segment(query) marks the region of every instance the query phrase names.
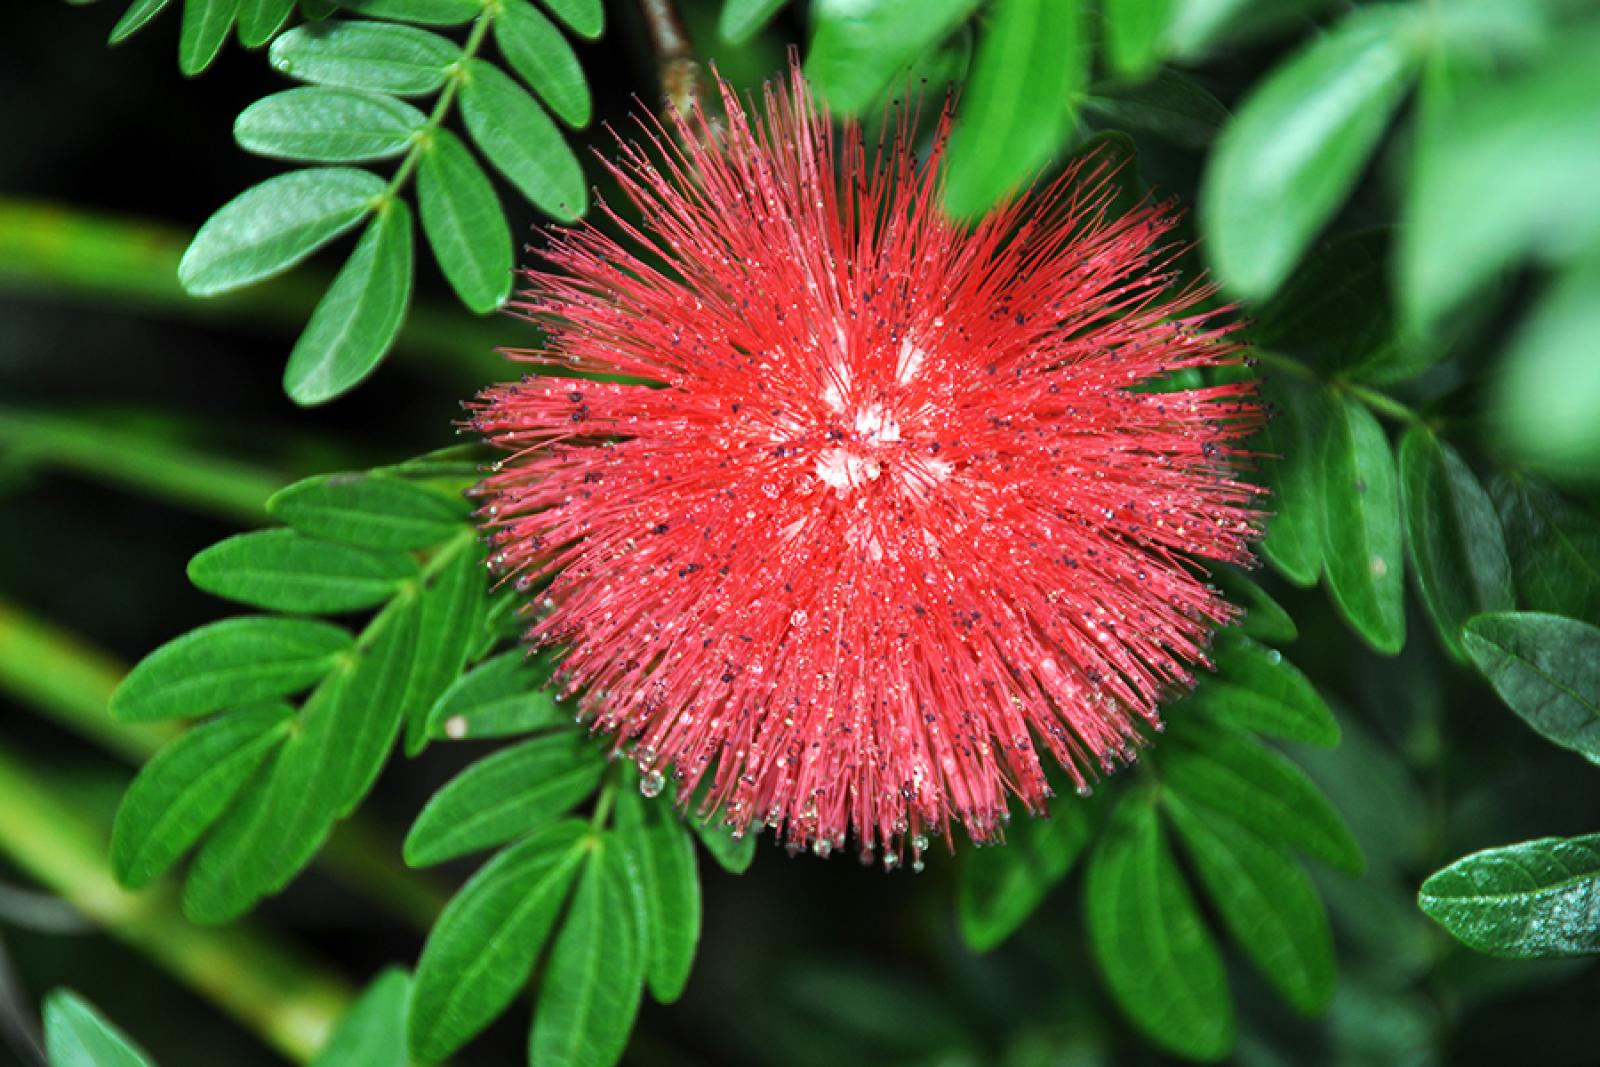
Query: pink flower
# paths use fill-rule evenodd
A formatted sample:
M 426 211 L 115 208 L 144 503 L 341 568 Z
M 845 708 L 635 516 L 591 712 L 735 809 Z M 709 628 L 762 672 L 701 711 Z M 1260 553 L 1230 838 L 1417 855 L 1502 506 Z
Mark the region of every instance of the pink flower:
M 1229 472 L 1237 441 L 1261 422 L 1248 383 L 1166 392 L 1135 391 L 1176 371 L 1238 361 L 1226 328 L 1197 308 L 1206 290 L 1171 291 L 1174 218 L 1165 204 L 1110 217 L 1107 175 L 1080 167 L 964 229 L 938 213 L 944 121 L 930 157 L 918 162 L 904 120 L 889 144 L 869 147 L 853 126 L 838 137 L 797 72 L 751 115 L 724 83 L 725 128 L 696 117 L 673 132 L 649 123 L 612 171 L 644 220 L 637 227 L 603 208 L 619 238 L 587 224 L 556 232 L 518 307 L 548 332 L 544 348 L 512 354 L 536 374 L 484 392 L 473 425 L 510 454 L 481 485 L 496 567 L 537 597 L 528 641 L 566 645 L 561 681 L 595 725 L 629 746 L 653 792 L 669 768 L 685 798 L 705 781 L 704 803 L 739 828 L 764 820 L 794 845 L 827 854 L 855 834 L 866 859 L 882 844 L 887 866 L 959 823 L 980 843 L 1001 833 L 1011 793 L 1037 813 L 1052 794 L 1046 764 L 1059 763 L 1078 787 L 1134 757 L 1164 698 L 1191 685 L 1213 627 L 1232 616 L 1196 559 L 1246 562 L 1259 524 L 1255 490 Z

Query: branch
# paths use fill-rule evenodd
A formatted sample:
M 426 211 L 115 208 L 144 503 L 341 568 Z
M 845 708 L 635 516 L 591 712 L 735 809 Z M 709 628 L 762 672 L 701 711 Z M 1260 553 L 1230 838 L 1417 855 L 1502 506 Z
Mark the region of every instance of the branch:
M 665 105 L 680 115 L 689 116 L 699 101 L 700 80 L 699 67 L 689 37 L 673 0 L 640 0 L 640 8 L 656 54 Z

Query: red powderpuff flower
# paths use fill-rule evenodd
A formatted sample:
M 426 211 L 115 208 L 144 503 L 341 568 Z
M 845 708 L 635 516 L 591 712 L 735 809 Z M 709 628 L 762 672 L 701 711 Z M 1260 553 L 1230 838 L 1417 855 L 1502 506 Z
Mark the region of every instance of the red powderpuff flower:
M 1163 697 L 1191 684 L 1212 627 L 1233 615 L 1195 559 L 1245 562 L 1259 523 L 1254 489 L 1229 473 L 1235 443 L 1261 421 L 1249 384 L 1139 392 L 1174 372 L 1238 360 L 1236 347 L 1198 304 L 1206 290 L 1170 291 L 1173 217 L 1163 205 L 1110 217 L 1106 175 L 1075 170 L 965 229 L 938 213 L 944 121 L 931 156 L 917 163 L 906 123 L 870 154 L 855 127 L 838 139 L 797 72 L 751 116 L 724 83 L 725 126 L 697 114 L 671 131 L 646 122 L 642 147 L 624 143 L 613 173 L 643 219 L 637 227 L 605 209 L 621 240 L 588 225 L 556 232 L 518 307 L 546 330 L 545 348 L 513 354 L 537 374 L 487 391 L 473 407 L 475 427 L 510 454 L 481 485 L 496 568 L 528 590 L 543 582 L 528 640 L 567 646 L 560 680 L 594 724 L 633 749 L 647 793 L 661 789 L 664 769 L 739 829 L 761 819 L 797 846 L 828 854 L 855 832 L 867 859 L 880 843 L 889 867 L 958 821 L 980 843 L 1000 833 L 1011 793 L 1037 813 L 1051 794 L 1045 763 L 1057 762 L 1084 792 L 1091 776 L 1132 758 Z

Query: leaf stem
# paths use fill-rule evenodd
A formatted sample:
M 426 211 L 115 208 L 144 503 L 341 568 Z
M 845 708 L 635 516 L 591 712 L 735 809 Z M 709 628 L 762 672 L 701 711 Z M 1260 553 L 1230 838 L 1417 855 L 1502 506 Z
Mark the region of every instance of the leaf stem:
M 613 806 L 618 785 L 618 776 L 613 766 L 607 773 L 605 782 L 597 799 L 590 821 L 591 829 L 597 832 L 603 829 Z
M 92 920 L 230 1014 L 291 1060 L 309 1062 L 353 998 L 346 984 L 306 958 L 273 943 L 243 923 L 224 928 L 197 927 L 184 920 L 169 889 L 127 892 L 114 882 L 104 855 L 108 830 L 50 793 L 20 759 L 0 748 L 0 836 L 0 853 Z
M 476 18 L 462 49 L 462 57 L 451 66 L 449 76 L 424 125 L 416 134 L 412 146 L 383 193 L 384 201 L 397 196 L 419 164 L 423 155 L 428 149 L 434 132 L 439 129 L 448 116 L 465 75 L 466 66 L 480 51 L 495 17 L 500 9 L 497 0 L 489 0 Z
M 1257 362 L 1291 377 L 1319 384 L 1331 390 L 1343 392 L 1362 403 L 1377 414 L 1406 425 L 1428 424 L 1428 420 L 1413 408 L 1376 389 L 1343 378 L 1325 379 L 1309 366 L 1297 360 L 1264 350 L 1256 349 L 1251 352 L 1251 358 Z
M 700 80 L 698 63 L 688 34 L 673 0 L 640 0 L 640 9 L 658 62 L 658 73 L 665 103 L 669 109 L 685 116 L 692 113 L 699 101 Z

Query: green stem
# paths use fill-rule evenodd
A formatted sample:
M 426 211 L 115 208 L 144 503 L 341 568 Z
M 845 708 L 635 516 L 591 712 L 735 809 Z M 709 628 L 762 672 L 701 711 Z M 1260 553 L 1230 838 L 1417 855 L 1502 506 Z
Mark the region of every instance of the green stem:
M 142 762 L 180 731 L 169 723 L 129 724 L 113 720 L 106 710 L 109 698 L 125 672 L 123 666 L 69 634 L 26 616 L 0 599 L 0 691 L 40 711 L 69 730 L 132 762 Z M 446 901 L 445 892 L 395 861 L 399 846 L 355 816 L 342 823 L 322 853 L 321 862 L 343 882 L 379 902 L 395 916 L 423 930 L 428 929 Z
M 1377 414 L 1404 424 L 1426 424 L 1428 420 L 1415 410 L 1385 393 L 1367 386 L 1342 378 L 1325 379 L 1312 368 L 1297 360 L 1257 348 L 1250 356 L 1262 365 L 1294 378 L 1315 383 L 1336 391 L 1341 391 L 1362 403 Z
M 591 818 L 591 829 L 597 832 L 603 829 L 610 814 L 618 787 L 617 775 L 613 772 L 608 772 L 605 782 L 597 799 Z
M 481 49 L 495 17 L 499 12 L 499 3 L 490 1 L 476 18 L 462 49 L 462 57 L 451 65 L 445 85 L 424 125 L 416 134 L 412 146 L 385 190 L 382 198 L 387 199 L 397 196 L 418 166 L 423 155 L 429 150 L 433 133 L 439 129 L 447 117 L 464 78 L 467 65 Z
M 0 853 L 105 929 L 223 1009 L 293 1061 L 309 1062 L 352 999 L 350 988 L 301 955 L 277 945 L 242 923 L 223 928 L 196 927 L 184 919 L 171 892 L 160 888 L 131 894 L 115 883 L 105 858 L 107 831 L 51 794 L 28 770 L 25 762 L 0 749 Z
M 283 484 L 281 479 L 247 465 L 208 456 L 106 423 L 0 407 L 0 452 L 9 458 L 66 468 L 111 485 L 141 491 L 161 499 L 207 512 L 230 522 L 259 523 L 265 516 L 265 500 Z

